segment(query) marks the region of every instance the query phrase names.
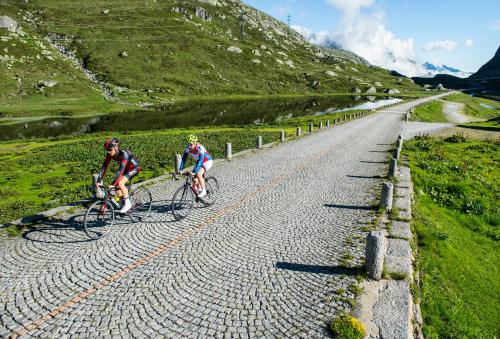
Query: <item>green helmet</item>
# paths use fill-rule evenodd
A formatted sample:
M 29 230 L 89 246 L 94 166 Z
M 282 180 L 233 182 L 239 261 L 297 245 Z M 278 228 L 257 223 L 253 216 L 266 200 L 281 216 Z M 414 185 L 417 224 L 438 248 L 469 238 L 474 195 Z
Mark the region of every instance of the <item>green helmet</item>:
M 191 144 L 196 144 L 198 140 L 196 136 L 197 135 L 191 134 L 187 137 L 187 142 Z

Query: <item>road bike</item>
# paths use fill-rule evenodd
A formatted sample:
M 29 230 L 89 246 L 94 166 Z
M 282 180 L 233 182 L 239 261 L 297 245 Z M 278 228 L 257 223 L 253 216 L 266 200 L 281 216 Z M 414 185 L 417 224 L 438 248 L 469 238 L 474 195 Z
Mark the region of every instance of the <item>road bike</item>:
M 181 220 L 187 217 L 190 213 L 195 203 L 200 203 L 207 207 L 213 205 L 216 201 L 219 190 L 219 184 L 216 178 L 212 176 L 205 177 L 206 192 L 207 194 L 202 199 L 198 195 L 197 188 L 194 183 L 194 177 L 189 173 L 184 173 L 186 179 L 183 185 L 176 190 L 173 196 L 171 204 L 171 210 L 173 215 L 176 220 Z M 179 176 L 176 174 L 172 175 L 177 180 L 179 180 Z
M 116 196 L 114 190 L 107 187 L 100 186 L 96 188 L 96 200 L 89 207 L 86 212 L 84 219 L 84 231 L 89 238 L 94 239 L 98 239 L 106 235 L 111 229 L 115 220 L 115 216 L 122 207 L 122 203 L 116 200 Z M 131 189 L 131 182 L 128 186 L 129 190 L 129 198 L 132 205 L 131 209 L 123 215 L 128 216 L 132 222 L 136 223 L 145 220 L 151 212 L 152 204 L 152 195 L 148 188 L 144 187 L 140 187 L 136 189 Z

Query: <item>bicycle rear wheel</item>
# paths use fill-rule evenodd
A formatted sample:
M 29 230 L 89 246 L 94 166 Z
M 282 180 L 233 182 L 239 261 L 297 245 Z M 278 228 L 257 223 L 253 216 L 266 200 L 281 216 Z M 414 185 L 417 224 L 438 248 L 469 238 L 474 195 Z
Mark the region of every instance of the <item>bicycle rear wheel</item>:
M 208 177 L 205 179 L 205 183 L 207 195 L 206 196 L 202 198 L 202 202 L 207 206 L 209 206 L 213 205 L 216 201 L 217 197 L 219 193 L 219 184 L 216 178 L 212 177 Z
M 87 236 L 92 239 L 98 239 L 104 236 L 111 230 L 115 217 L 114 209 L 112 205 L 105 200 L 97 200 L 89 207 L 85 215 L 84 220 L 84 230 Z
M 173 216 L 176 220 L 180 220 L 186 218 L 189 214 L 194 204 L 195 196 L 193 192 L 189 186 L 183 185 L 176 190 L 172 199 L 171 208 Z
M 145 187 L 141 187 L 136 190 L 133 190 L 130 194 L 130 199 L 132 206 L 129 212 L 129 216 L 133 222 L 137 222 L 144 221 L 149 215 L 151 211 L 152 205 L 152 195 L 150 191 Z

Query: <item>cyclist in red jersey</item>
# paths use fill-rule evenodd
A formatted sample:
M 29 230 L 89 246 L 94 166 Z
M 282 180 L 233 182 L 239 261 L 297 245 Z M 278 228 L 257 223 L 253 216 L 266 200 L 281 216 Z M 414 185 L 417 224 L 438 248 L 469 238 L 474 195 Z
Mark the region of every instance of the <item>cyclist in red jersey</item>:
M 117 187 L 117 195 L 123 199 L 123 206 L 119 213 L 125 213 L 129 211 L 132 205 L 131 204 L 128 193 L 128 189 L 126 185 L 129 181 L 141 171 L 138 161 L 132 153 L 128 150 L 120 149 L 118 139 L 114 138 L 110 138 L 105 140 L 104 147 L 107 152 L 107 154 L 99 174 L 96 185 L 98 186 L 102 185 L 102 180 L 104 177 L 111 160 L 115 160 L 120 164 L 113 183 L 110 187 Z

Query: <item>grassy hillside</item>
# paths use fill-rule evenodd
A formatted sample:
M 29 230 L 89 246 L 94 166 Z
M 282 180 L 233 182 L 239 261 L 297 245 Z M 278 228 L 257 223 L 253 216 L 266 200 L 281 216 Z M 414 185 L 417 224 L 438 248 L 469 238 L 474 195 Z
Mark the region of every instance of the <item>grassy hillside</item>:
M 236 0 L 173 1 L 99 0 L 80 1 L 66 0 L 63 7 L 58 0 L 31 0 L 27 2 L 4 0 L 0 2 L 0 12 L 18 21 L 25 36 L 0 29 L 0 49 L 10 59 L 0 63 L 1 72 L 0 105 L 2 115 L 33 115 L 61 113 L 77 114 L 128 109 L 119 102 L 144 103 L 157 103 L 185 97 L 244 95 L 314 94 L 352 92 L 356 87 L 363 92 L 374 85 L 379 93 L 385 89 L 396 88 L 403 92 L 419 90 L 410 80 L 393 77 L 385 70 L 368 65 L 353 53 L 316 47 L 304 41 L 284 24 Z M 74 57 L 86 69 L 95 74 L 98 84 L 94 84 L 83 75 L 82 67 L 62 56 L 59 50 Z M 102 84 L 109 89 L 117 102 L 107 102 L 99 92 Z M 37 83 L 42 80 L 56 80 L 59 84 L 41 89 Z

